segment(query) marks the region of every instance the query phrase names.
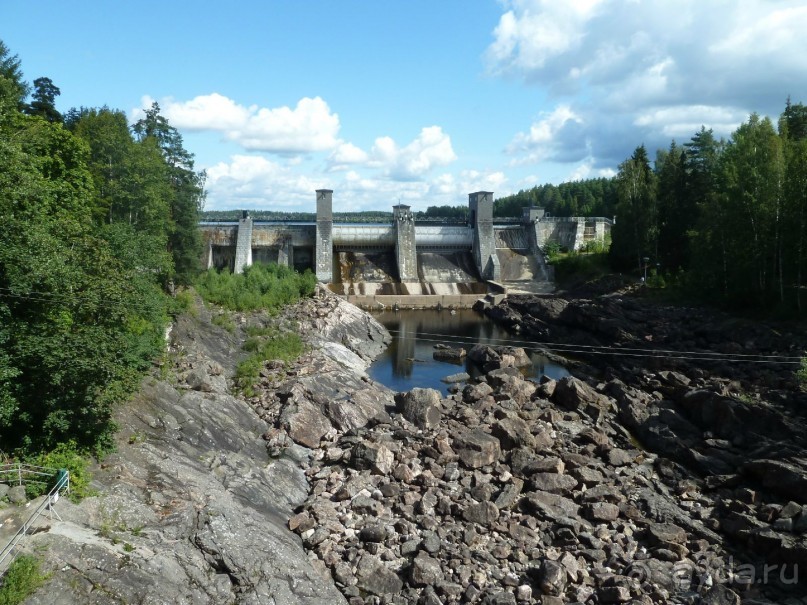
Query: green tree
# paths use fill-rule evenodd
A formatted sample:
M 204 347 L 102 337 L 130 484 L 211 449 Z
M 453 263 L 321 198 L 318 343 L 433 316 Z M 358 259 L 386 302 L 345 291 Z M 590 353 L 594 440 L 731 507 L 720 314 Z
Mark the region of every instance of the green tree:
M 132 128 L 142 144 L 155 144 L 161 151 L 168 165 L 168 180 L 172 191 L 170 207 L 172 226 L 169 235 L 169 247 L 173 256 L 177 279 L 182 283 L 188 283 L 199 270 L 201 253 L 201 237 L 198 227 L 199 216 L 202 209 L 205 195 L 204 188 L 205 172 L 194 172 L 193 154 L 184 149 L 181 135 L 160 113 L 159 105 L 155 103 L 145 113 L 145 117 L 138 121 Z
M 783 249 L 785 253 L 784 266 L 790 269 L 788 278 L 792 281 L 795 305 L 800 314 L 803 310 L 802 297 L 807 252 L 804 247 L 807 236 L 807 108 L 801 103 L 793 105 L 788 98 L 785 111 L 779 122 L 779 133 L 783 139 L 785 158 L 784 199 L 783 219 L 784 227 L 784 236 Z
M 153 242 L 138 238 L 136 233 L 99 232 L 92 216 L 98 200 L 88 165 L 89 145 L 58 124 L 16 112 L 0 128 L 0 242 L 0 376 L 0 449 L 24 448 L 34 450 L 74 439 L 82 446 L 100 448 L 108 445 L 113 428 L 111 407 L 135 386 L 138 377 L 160 349 L 165 315 L 165 300 L 154 278 L 168 261 L 146 251 Z
M 50 122 L 63 122 L 62 114 L 55 108 L 55 98 L 61 94 L 60 89 L 54 85 L 50 78 L 45 77 L 41 77 L 34 80 L 34 90 L 32 94 L 32 101 L 24 109 L 27 114 L 40 116 Z
M 96 211 L 97 218 L 107 223 L 124 222 L 139 231 L 145 231 L 161 239 L 168 247 L 168 237 L 173 228 L 170 203 L 173 193 L 168 176 L 169 168 L 153 138 L 139 143 L 133 137 L 123 112 L 104 109 L 84 109 L 69 115 L 68 122 L 75 134 L 87 141 L 90 149 L 89 166 L 100 198 Z
M 676 270 L 689 266 L 689 233 L 695 221 L 695 211 L 687 191 L 686 162 L 685 152 L 673 140 L 668 151 L 659 150 L 655 164 L 658 186 L 658 235 L 660 262 L 665 268 Z
M 619 165 L 619 172 L 616 178 L 617 186 L 617 221 L 612 230 L 612 245 L 610 249 L 611 262 L 617 267 L 634 267 L 641 270 L 645 258 L 658 259 L 657 242 L 657 220 L 656 177 L 650 165 L 645 147 L 642 145 L 636 149 L 631 157 Z
M 12 110 L 16 111 L 22 108 L 24 101 L 28 94 L 29 88 L 23 77 L 21 69 L 21 63 L 17 55 L 12 55 L 10 50 L 4 42 L 0 39 L 0 118 Z
M 728 268 L 727 280 L 730 285 L 731 295 L 742 301 L 764 303 L 767 295 L 775 292 L 783 301 L 782 264 L 782 228 L 781 217 L 783 198 L 784 160 L 781 142 L 770 119 L 754 114 L 735 131 L 722 156 L 720 177 L 724 203 L 727 208 L 727 219 L 731 228 L 731 262 Z

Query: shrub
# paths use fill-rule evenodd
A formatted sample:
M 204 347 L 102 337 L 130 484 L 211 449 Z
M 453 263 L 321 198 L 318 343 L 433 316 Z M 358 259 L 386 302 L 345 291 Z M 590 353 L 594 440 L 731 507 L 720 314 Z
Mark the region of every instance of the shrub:
M 2 580 L 0 588 L 0 605 L 17 605 L 21 603 L 38 589 L 49 577 L 41 572 L 39 559 L 29 555 L 22 555 L 12 562 Z
M 244 345 L 244 349 L 252 354 L 239 363 L 236 369 L 236 382 L 241 391 L 249 397 L 253 394 L 252 386 L 258 381 L 260 372 L 266 362 L 270 360 L 278 360 L 286 362 L 292 361 L 301 355 L 305 349 L 304 344 L 299 334 L 292 332 L 280 332 L 276 329 L 267 328 L 253 331 L 257 335 L 249 337 Z
M 257 264 L 245 268 L 242 274 L 232 274 L 227 271 L 219 272 L 212 269 L 201 275 L 196 284 L 196 289 L 205 301 L 220 305 L 230 310 L 245 311 L 264 309 L 270 312 L 275 312 L 284 306 L 295 302 L 301 298 L 311 296 L 314 292 L 316 284 L 316 276 L 310 271 L 301 274 L 288 267 L 274 264 Z
M 562 247 L 559 243 L 555 242 L 550 242 L 544 245 L 543 250 L 549 262 L 551 263 L 557 260 L 560 256 L 562 251 Z
M 67 469 L 70 474 L 70 499 L 76 501 L 94 494 L 90 487 L 91 475 L 88 468 L 91 459 L 88 451 L 80 449 L 73 440 L 59 444 L 53 451 L 42 453 L 25 461 L 29 464 L 57 469 Z M 46 486 L 34 483 L 31 483 L 26 491 L 33 497 L 50 490 L 51 485 Z

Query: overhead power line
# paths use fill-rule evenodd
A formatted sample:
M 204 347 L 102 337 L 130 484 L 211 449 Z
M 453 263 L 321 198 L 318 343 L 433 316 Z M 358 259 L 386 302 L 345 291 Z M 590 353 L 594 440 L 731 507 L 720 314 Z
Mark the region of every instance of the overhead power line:
M 607 345 L 580 345 L 539 341 L 529 341 L 505 338 L 486 338 L 491 342 L 484 343 L 464 337 L 447 334 L 421 332 L 416 334 L 394 329 L 388 331 L 401 337 L 414 337 L 421 341 L 448 344 L 466 345 L 487 344 L 491 346 L 514 346 L 533 349 L 543 349 L 560 354 L 597 355 L 608 355 L 643 358 L 656 358 L 720 362 L 770 364 L 786 364 L 799 365 L 802 357 L 758 354 L 735 354 L 710 351 L 679 351 L 666 349 L 662 350 L 622 347 Z

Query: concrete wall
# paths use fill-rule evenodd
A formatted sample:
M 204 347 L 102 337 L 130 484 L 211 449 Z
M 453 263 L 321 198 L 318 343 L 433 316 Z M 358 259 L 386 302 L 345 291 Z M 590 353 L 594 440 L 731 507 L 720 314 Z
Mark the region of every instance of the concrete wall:
M 234 273 L 238 274 L 243 272 L 244 268 L 252 264 L 252 236 L 253 220 L 248 216 L 246 216 L 239 221 L 238 227 L 234 268 L 233 269 Z
M 323 189 L 316 191 L 316 207 L 317 211 L 316 228 L 315 255 L 316 260 L 315 271 L 317 279 L 327 284 L 333 280 L 333 241 L 332 236 L 333 226 L 332 203 L 332 190 Z
M 520 222 L 501 221 L 494 227 L 492 193 L 482 191 L 469 194 L 470 219 L 468 224 L 415 224 L 409 206 L 399 205 L 393 208 L 393 224 L 333 224 L 333 191 L 323 189 L 316 192 L 317 217 L 315 223 L 273 222 L 254 223 L 248 216 L 237 223 L 200 223 L 205 245 L 202 261 L 204 267 L 228 268 L 238 272 L 253 262 L 278 262 L 302 270 L 313 268 L 319 280 L 328 283 L 340 283 L 346 281 L 341 274 L 349 263 L 335 263 L 335 253 L 389 254 L 391 267 L 396 267 L 400 282 L 412 288 L 434 282 L 434 275 L 450 275 L 452 271 L 443 271 L 445 263 L 421 263 L 427 253 L 469 253 L 477 270 L 473 272 L 487 282 L 506 279 L 513 275 L 540 280 L 545 277 L 551 278 L 551 267 L 545 266 L 542 248 L 553 241 L 569 249 L 579 250 L 589 241 L 606 239 L 612 224 L 611 219 L 578 217 L 562 218 L 545 216 L 543 208 L 525 208 Z
M 472 308 L 475 303 L 485 296 L 480 294 L 471 294 L 467 295 L 408 295 L 404 296 L 398 295 L 347 295 L 346 299 L 350 302 L 364 308 L 372 309 L 393 308 L 408 309 L 421 309 L 454 308 L 463 309 Z
M 396 236 L 396 243 L 395 247 L 399 280 L 403 282 L 411 282 L 418 281 L 415 236 L 414 218 L 409 206 L 400 204 L 393 207 L 393 217 Z
M 589 241 L 603 241 L 610 231 L 612 222 L 608 219 L 602 218 L 572 217 L 544 217 L 534 224 L 535 232 L 538 245 L 542 250 L 547 243 L 556 243 L 570 250 L 579 250 Z
M 358 247 L 383 247 L 394 248 L 397 242 L 396 230 L 393 224 L 375 224 L 359 225 L 337 224 L 332 226 L 332 242 L 334 247 L 345 247 L 349 248 Z
M 495 250 L 495 244 L 492 215 L 493 205 L 493 193 L 481 191 L 469 194 L 469 204 L 471 224 L 474 232 L 473 250 L 480 274 L 485 280 L 497 280 L 501 277 Z
M 473 249 L 474 241 L 473 227 L 466 225 L 419 225 L 415 224 L 415 241 L 419 249 L 453 249 L 469 251 Z

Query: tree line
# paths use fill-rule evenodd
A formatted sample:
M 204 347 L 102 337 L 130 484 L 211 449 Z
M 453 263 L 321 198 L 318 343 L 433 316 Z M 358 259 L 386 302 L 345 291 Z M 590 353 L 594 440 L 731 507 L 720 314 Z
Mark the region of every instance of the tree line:
M 610 256 L 614 269 L 641 269 L 649 264 L 669 274 L 680 272 L 692 292 L 698 292 L 713 302 L 738 307 L 803 311 L 807 263 L 807 107 L 789 101 L 775 126 L 772 119 L 753 114 L 725 140 L 717 140 L 711 130 L 704 127 L 682 146 L 673 141 L 667 149 L 658 151 L 652 168 L 643 144 L 620 165 L 616 180 L 617 199 Z
M 587 216 L 613 217 L 617 200 L 615 180 L 611 178 L 596 178 L 562 183 L 558 185 L 548 184 L 539 185 L 527 190 L 521 190 L 515 194 L 496 199 L 494 203 L 494 217 L 521 217 L 524 207 L 543 207 L 548 215 L 560 217 Z
M 36 78 L 31 87 L 24 79 L 19 58 L 0 40 L 0 451 L 35 452 L 74 440 L 78 447 L 102 450 L 110 445 L 113 432 L 112 405 L 128 395 L 161 351 L 171 300 L 165 293 L 175 284 L 187 283 L 198 273 L 201 248 L 198 220 L 204 197 L 204 174 L 194 170 L 193 156 L 183 146 L 182 137 L 161 114 L 156 103 L 131 127 L 123 112 L 105 107 L 72 109 L 63 116 L 54 105 L 61 90 L 48 78 Z

